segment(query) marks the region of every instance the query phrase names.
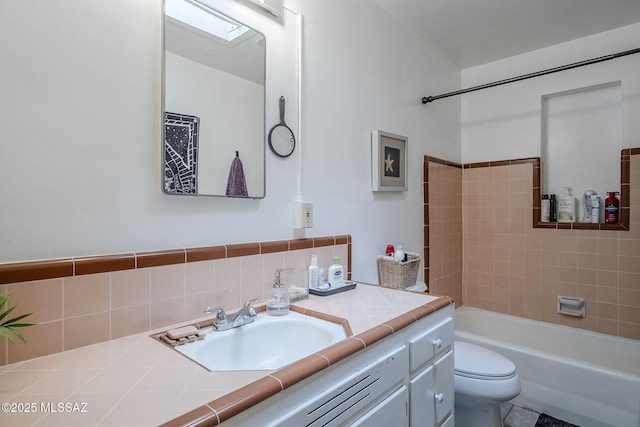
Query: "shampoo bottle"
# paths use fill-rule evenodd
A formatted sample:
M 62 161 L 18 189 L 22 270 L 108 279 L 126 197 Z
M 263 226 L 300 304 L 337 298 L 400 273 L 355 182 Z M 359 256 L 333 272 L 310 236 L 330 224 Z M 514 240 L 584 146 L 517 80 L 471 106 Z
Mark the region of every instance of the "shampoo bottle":
M 320 281 L 320 270 L 317 261 L 317 255 L 312 255 L 310 264 L 308 268 L 308 282 L 309 288 L 314 289 L 319 287 Z
M 333 257 L 333 265 L 330 266 L 328 270 L 328 280 L 331 287 L 338 287 L 344 285 L 344 273 L 343 268 L 340 264 L 340 257 Z
M 558 211 L 557 222 L 575 222 L 576 217 L 575 210 L 575 197 L 571 193 L 571 188 L 565 185 L 565 194 L 558 199 Z
M 551 217 L 550 212 L 550 202 L 549 195 L 547 194 L 543 194 L 541 200 L 541 222 L 549 222 Z
M 594 223 L 600 223 L 600 218 L 601 196 L 599 195 L 592 195 L 591 198 L 591 222 Z
M 583 199 L 582 203 L 583 207 L 583 211 L 582 222 L 589 223 L 593 222 L 591 217 L 593 208 L 592 205 L 592 196 L 598 194 L 593 190 L 586 190 L 583 195 Z
M 617 224 L 619 221 L 619 201 L 616 196 L 616 192 L 608 192 L 608 196 L 605 201 L 605 223 L 610 224 Z
M 557 201 L 556 196 L 555 194 L 551 194 L 549 195 L 550 209 L 550 221 L 553 222 L 557 222 Z

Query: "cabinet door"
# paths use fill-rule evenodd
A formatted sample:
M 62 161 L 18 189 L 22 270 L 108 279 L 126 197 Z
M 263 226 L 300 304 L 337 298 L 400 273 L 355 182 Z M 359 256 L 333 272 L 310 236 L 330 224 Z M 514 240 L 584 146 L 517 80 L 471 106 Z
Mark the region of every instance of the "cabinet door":
M 449 351 L 435 362 L 413 378 L 410 382 L 410 417 L 411 425 L 437 426 L 450 415 L 453 413 L 454 401 L 454 364 L 453 353 Z
M 407 427 L 409 424 L 409 419 L 407 411 L 408 399 L 408 390 L 406 386 L 402 387 L 382 401 L 366 414 L 349 425 L 355 427 Z
M 434 363 L 435 375 L 434 398 L 435 402 L 436 418 L 439 423 L 451 414 L 453 414 L 455 389 L 454 388 L 454 361 L 453 352 L 449 351 Z

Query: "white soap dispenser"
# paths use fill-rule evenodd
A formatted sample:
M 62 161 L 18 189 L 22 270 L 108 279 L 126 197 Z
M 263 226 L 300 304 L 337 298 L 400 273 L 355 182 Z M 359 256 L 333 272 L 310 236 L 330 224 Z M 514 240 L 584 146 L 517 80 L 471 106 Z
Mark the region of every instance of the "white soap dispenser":
M 571 193 L 572 188 L 568 186 L 564 186 L 565 191 L 564 195 L 558 198 L 558 207 L 557 222 L 563 222 L 568 223 L 576 221 L 575 198 Z

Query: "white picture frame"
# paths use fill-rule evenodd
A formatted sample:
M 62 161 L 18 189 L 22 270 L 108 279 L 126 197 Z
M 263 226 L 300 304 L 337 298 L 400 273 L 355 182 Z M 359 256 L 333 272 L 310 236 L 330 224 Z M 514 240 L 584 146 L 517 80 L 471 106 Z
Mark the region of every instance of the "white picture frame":
M 408 138 L 404 136 L 399 135 L 379 130 L 372 131 L 371 141 L 372 181 L 372 191 L 405 191 L 408 189 L 407 182 L 407 150 Z

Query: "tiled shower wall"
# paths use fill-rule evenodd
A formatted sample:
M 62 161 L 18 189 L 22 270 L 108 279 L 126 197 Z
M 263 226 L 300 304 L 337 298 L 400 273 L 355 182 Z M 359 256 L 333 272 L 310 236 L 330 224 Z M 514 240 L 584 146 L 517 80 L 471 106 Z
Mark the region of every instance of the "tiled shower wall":
M 463 300 L 466 305 L 527 318 L 571 326 L 629 338 L 640 339 L 640 155 L 632 155 L 630 170 L 630 231 L 598 230 L 562 230 L 533 228 L 532 207 L 533 165 L 529 163 L 471 168 L 465 168 L 463 172 L 463 225 L 464 231 Z M 557 295 L 586 298 L 586 317 L 580 318 L 556 314 Z
M 453 296 L 457 306 L 466 305 L 527 318 L 576 327 L 629 338 L 640 339 L 640 156 L 635 149 L 630 157 L 630 222 L 628 231 L 604 230 L 575 230 L 533 228 L 533 162 L 497 162 L 500 166 L 466 167 L 427 156 L 424 161 L 425 239 L 425 279 L 429 284 L 429 293 Z M 556 299 L 558 295 L 586 298 L 586 315 L 583 319 L 556 314 Z M 457 185 L 462 189 L 462 197 L 458 199 Z M 462 267 L 457 267 L 457 260 L 463 260 Z
M 177 323 L 203 317 L 203 308 L 207 306 L 221 307 L 227 310 L 238 309 L 245 300 L 260 296 L 264 300 L 269 297 L 277 268 L 290 268 L 283 275 L 285 284 L 304 282 L 306 269 L 312 254 L 317 254 L 319 265 L 329 267 L 334 256 L 339 256 L 346 270 L 350 271 L 350 236 L 330 236 L 326 237 L 262 243 L 253 243 L 139 254 L 131 254 L 26 264 L 0 265 L 0 295 L 11 291 L 10 305 L 20 304 L 12 314 L 34 313 L 25 320 L 38 324 L 23 330 L 27 344 L 17 340 L 12 344 L 0 338 L 0 365 L 16 362 L 171 325 Z M 39 280 L 23 280 L 33 275 L 46 278 Z M 102 268 L 103 272 L 94 273 L 90 271 Z
M 462 284 L 463 261 L 462 256 L 462 167 L 427 155 L 424 162 L 425 212 L 425 249 L 425 280 L 429 285 L 429 293 L 436 295 L 446 295 L 452 297 L 458 306 L 463 305 Z

